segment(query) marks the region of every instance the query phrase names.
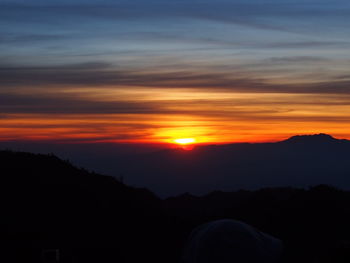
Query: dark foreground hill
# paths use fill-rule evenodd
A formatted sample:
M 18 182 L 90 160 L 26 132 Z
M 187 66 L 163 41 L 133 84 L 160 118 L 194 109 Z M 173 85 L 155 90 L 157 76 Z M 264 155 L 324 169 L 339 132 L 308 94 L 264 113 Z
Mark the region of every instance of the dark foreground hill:
M 70 260 L 75 258 L 75 262 L 140 262 L 151 257 L 155 262 L 162 261 L 154 256 L 161 256 L 162 248 L 159 253 L 154 253 L 154 247 L 161 248 L 167 222 L 166 218 L 162 210 L 161 200 L 146 190 L 129 187 L 111 177 L 99 175 L 74 167 L 68 161 L 63 161 L 52 155 L 44 155 L 3 151 L 0 154 L 1 173 L 0 198 L 1 215 L 0 222 L 1 233 L 0 238 L 3 242 L 1 249 L 0 257 L 1 262 L 38 262 L 38 256 L 45 249 L 60 248 L 64 251 L 62 255 Z M 6 256 L 7 260 L 1 258 Z
M 262 187 L 281 187 L 285 186 L 304 187 L 321 184 L 329 184 L 350 190 L 350 141 L 337 139 L 325 134 L 312 135 L 294 136 L 287 140 L 275 143 L 259 143 L 253 144 L 247 143 L 223 145 L 213 145 L 194 148 L 192 151 L 185 151 L 180 149 L 164 150 L 123 159 L 115 164 L 119 171 L 124 175 L 127 183 L 146 187 L 165 197 L 186 192 L 194 194 L 204 194 L 214 190 L 233 191 L 244 189 L 256 190 Z
M 0 154 L 1 173 L 0 198 L 1 216 L 0 220 L 1 262 L 41 262 L 52 249 L 58 249 L 60 254 L 60 262 L 168 262 L 179 262 L 182 246 L 192 228 L 210 220 L 229 218 L 241 220 L 254 226 L 283 240 L 289 251 L 287 258 L 292 262 L 311 262 L 316 258 L 325 263 L 349 262 L 350 240 L 350 192 L 340 190 L 327 186 L 317 186 L 308 190 L 291 188 L 275 188 L 252 191 L 222 192 L 218 191 L 199 197 L 188 194 L 164 200 L 159 199 L 147 190 L 130 187 L 110 177 L 100 175 L 72 166 L 69 162 L 63 161 L 52 155 L 40 155 L 3 151 Z

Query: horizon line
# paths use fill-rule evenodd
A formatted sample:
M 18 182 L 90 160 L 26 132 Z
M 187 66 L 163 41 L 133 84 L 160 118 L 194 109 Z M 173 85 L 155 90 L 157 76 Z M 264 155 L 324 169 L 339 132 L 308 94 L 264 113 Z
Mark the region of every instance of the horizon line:
M 172 142 L 160 141 L 134 141 L 130 140 L 126 141 L 106 140 L 78 140 L 70 139 L 64 140 L 30 139 L 6 140 L 1 140 L 0 138 L 0 143 L 22 143 L 55 144 L 69 144 L 73 145 L 86 144 L 109 144 L 132 145 L 150 145 L 167 146 L 171 148 L 182 148 L 177 144 Z M 240 144 L 252 144 L 275 143 L 282 142 L 294 137 L 301 136 L 309 136 L 326 135 L 331 137 L 337 140 L 349 140 L 350 138 L 340 138 L 330 134 L 321 132 L 321 133 L 298 134 L 287 136 L 282 139 L 278 138 L 271 140 L 242 141 L 215 142 L 197 142 L 190 145 L 197 146 L 221 145 Z

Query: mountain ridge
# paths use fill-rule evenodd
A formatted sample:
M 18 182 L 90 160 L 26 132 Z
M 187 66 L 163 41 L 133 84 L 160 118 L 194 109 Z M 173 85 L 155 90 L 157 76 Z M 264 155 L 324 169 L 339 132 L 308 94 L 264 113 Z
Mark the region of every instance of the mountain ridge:
M 260 143 L 238 143 L 232 144 L 199 146 L 190 151 L 186 151 L 180 148 L 157 150 L 149 152 L 120 155 L 115 155 L 111 152 L 105 153 L 99 152 L 95 154 L 85 151 L 68 159 L 81 166 L 102 174 L 107 174 L 119 179 L 123 179 L 126 184 L 141 188 L 146 188 L 162 197 L 172 196 L 187 192 L 192 194 L 201 195 L 214 190 L 229 191 L 243 189 L 253 190 L 262 187 L 281 187 L 285 186 L 306 187 L 317 184 L 330 184 L 350 189 L 350 178 L 346 175 L 350 173 L 347 162 L 350 157 L 350 140 L 338 139 L 323 133 L 308 135 L 297 135 L 278 142 Z M 60 157 L 68 156 L 61 153 Z
M 318 184 L 329 184 L 350 189 L 350 169 L 347 164 L 350 157 L 350 144 L 348 140 L 337 139 L 327 134 L 317 134 L 315 135 L 303 135 L 293 136 L 286 140 L 273 143 L 245 143 L 222 145 L 211 145 L 197 147 L 190 151 L 179 149 L 171 149 L 133 156 L 123 159 L 116 164 L 124 173 L 127 182 L 133 185 L 145 186 L 160 195 L 166 197 L 186 192 L 193 194 L 204 194 L 214 190 L 221 190 L 228 191 L 242 189 L 254 190 L 260 187 L 281 187 L 286 186 L 305 187 Z M 148 171 L 146 175 L 142 175 L 144 171 Z
M 280 142 L 297 143 L 323 143 L 346 142 L 350 142 L 349 140 L 343 139 L 338 139 L 328 134 L 322 133 L 318 133 L 320 134 L 301 135 L 298 135 L 292 136 L 285 140 L 284 140 Z

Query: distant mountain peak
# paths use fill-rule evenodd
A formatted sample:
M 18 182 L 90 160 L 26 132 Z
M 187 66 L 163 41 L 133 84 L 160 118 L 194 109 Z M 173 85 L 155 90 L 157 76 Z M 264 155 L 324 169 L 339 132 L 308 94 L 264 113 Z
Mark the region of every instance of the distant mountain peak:
M 304 135 L 299 135 L 293 136 L 284 141 L 284 142 L 299 143 L 326 143 L 339 141 L 339 140 L 330 135 L 322 133 L 318 133 L 320 134 Z

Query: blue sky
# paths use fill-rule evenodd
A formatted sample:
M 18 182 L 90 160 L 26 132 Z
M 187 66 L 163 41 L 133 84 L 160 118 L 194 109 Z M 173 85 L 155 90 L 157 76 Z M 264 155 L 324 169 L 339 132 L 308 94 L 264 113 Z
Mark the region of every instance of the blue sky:
M 344 1 L 292 1 L 280 3 L 281 1 L 134 1 L 53 1 L 30 1 L 1 1 L 1 24 L 0 28 L 2 52 L 1 56 L 3 63 L 19 65 L 64 64 L 94 62 L 105 62 L 124 67 L 133 66 L 133 58 L 137 60 L 134 64 L 142 67 L 142 61 L 151 56 L 162 58 L 167 56 L 175 59 L 180 64 L 187 64 L 186 59 L 190 55 L 193 60 L 201 62 L 206 59 L 209 64 L 219 64 L 223 66 L 235 65 L 235 58 L 249 65 L 251 61 L 263 61 L 266 65 L 266 58 L 314 57 L 333 60 L 345 60 L 344 53 L 349 47 L 350 4 Z M 231 57 L 232 61 L 225 61 L 225 57 Z

